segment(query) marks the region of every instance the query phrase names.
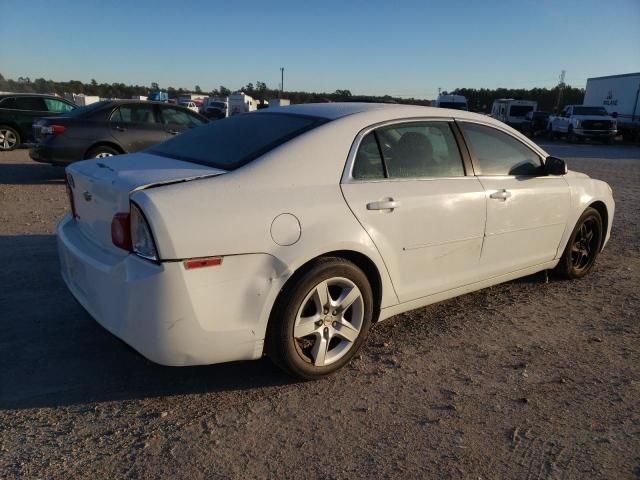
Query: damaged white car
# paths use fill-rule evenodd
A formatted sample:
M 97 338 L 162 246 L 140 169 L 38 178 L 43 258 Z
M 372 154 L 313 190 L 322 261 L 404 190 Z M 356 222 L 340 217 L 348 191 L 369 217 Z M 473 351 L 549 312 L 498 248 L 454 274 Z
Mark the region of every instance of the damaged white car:
M 178 366 L 256 359 L 266 354 L 287 371 L 305 379 L 319 378 L 344 366 L 361 347 L 372 324 L 402 312 L 550 268 L 571 279 L 588 274 L 609 237 L 615 206 L 608 184 L 568 170 L 562 160 L 550 156 L 530 140 L 496 120 L 464 111 L 401 105 L 338 103 L 290 106 L 241 115 L 200 127 L 141 153 L 74 163 L 66 169 L 72 210 L 58 225 L 58 241 L 63 277 L 73 295 L 101 325 L 155 363 Z

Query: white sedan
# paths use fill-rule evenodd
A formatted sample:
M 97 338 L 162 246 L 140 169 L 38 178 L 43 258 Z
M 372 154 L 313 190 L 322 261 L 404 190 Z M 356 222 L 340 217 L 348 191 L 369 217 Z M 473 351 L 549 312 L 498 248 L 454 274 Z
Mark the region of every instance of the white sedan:
M 172 366 L 205 364 L 259 358 L 266 354 L 287 371 L 304 379 L 319 378 L 344 366 L 361 347 L 372 324 L 402 312 L 550 268 L 568 279 L 587 275 L 610 235 L 615 206 L 609 185 L 580 173 L 568 172 L 564 163 L 504 124 L 487 117 L 463 111 L 400 105 L 338 103 L 290 106 L 237 116 L 200 127 L 141 153 L 74 163 L 66 169 L 72 210 L 58 225 L 58 241 L 63 277 L 72 294 L 100 324 L 154 362 Z

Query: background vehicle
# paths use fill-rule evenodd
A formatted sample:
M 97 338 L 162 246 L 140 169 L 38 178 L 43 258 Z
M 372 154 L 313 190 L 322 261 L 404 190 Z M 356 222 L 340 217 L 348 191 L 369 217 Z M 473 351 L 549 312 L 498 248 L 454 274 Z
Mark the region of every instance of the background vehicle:
M 210 119 L 219 119 L 227 117 L 227 103 L 220 101 L 210 101 L 203 109 L 202 114 L 206 117 Z
M 491 113 L 491 117 L 495 118 L 516 129 L 520 129 L 522 123 L 525 117 L 528 112 L 537 110 L 537 101 L 507 99 L 498 99 L 493 102 Z
M 231 116 L 243 113 L 251 112 L 257 110 L 257 102 L 251 97 L 243 93 L 234 93 L 228 97 L 228 116 Z
M 168 93 L 164 91 L 151 91 L 146 99 L 150 101 L 167 102 L 169 101 Z
M 637 139 L 640 134 L 640 73 L 635 73 L 589 78 L 587 82 L 584 100 L 585 105 L 603 106 L 612 117 L 616 119 L 618 132 L 622 133 L 625 139 Z
M 447 108 L 468 111 L 468 106 L 466 97 L 459 95 L 448 95 L 440 94 L 436 100 L 432 102 L 432 106 L 442 108 Z
M 182 101 L 178 102 L 179 105 L 189 109 L 195 112 L 197 112 L 200 110 L 199 109 L 195 102 L 191 101 Z
M 309 379 L 324 376 L 347 364 L 365 340 L 372 322 L 444 299 L 550 268 L 571 279 L 586 276 L 609 237 L 615 207 L 608 184 L 567 170 L 565 164 L 522 135 L 485 116 L 454 110 L 444 119 L 442 109 L 400 105 L 337 103 L 294 106 L 237 116 L 199 128 L 138 154 L 73 164 L 67 170 L 74 210 L 57 227 L 63 279 L 76 298 L 103 326 L 155 362 L 175 366 L 260 358 L 265 352 L 292 374 Z M 135 301 L 144 291 L 145 302 Z
M 30 151 L 31 158 L 36 161 L 58 165 L 62 165 L 89 158 L 98 158 L 138 151 L 162 142 L 180 133 L 208 122 L 206 118 L 190 110 L 180 106 L 156 102 L 123 100 L 121 101 L 103 101 L 76 110 L 65 116 L 41 119 L 33 125 L 34 137 L 37 142 Z
M 565 135 L 568 141 L 575 142 L 580 141 L 585 138 L 600 138 L 606 143 L 610 142 L 613 137 L 617 134 L 616 121 L 612 116 L 610 116 L 605 108 L 601 106 L 575 105 L 567 105 L 559 116 L 550 116 L 549 119 L 548 131 L 551 137 L 557 137 L 561 135 Z
M 63 114 L 75 109 L 76 105 L 64 99 L 49 95 L 25 94 L 0 94 L 0 151 L 7 151 L 12 150 L 21 144 L 30 141 L 32 137 L 32 125 L 34 121 L 42 117 Z
M 523 133 L 531 137 L 535 137 L 540 133 L 545 133 L 549 122 L 550 112 L 538 111 L 530 111 L 525 116 L 520 128 Z

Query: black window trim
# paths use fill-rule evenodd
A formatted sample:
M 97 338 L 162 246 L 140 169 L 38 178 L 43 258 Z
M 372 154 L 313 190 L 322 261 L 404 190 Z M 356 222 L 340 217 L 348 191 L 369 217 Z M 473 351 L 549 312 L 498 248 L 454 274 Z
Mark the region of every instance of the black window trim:
M 450 117 L 411 117 L 409 118 L 397 119 L 389 120 L 373 124 L 363 129 L 356 135 L 349 151 L 341 179 L 341 183 L 368 183 L 388 181 L 429 181 L 445 179 L 463 179 L 475 176 L 468 149 L 464 141 L 454 118 Z M 464 175 L 460 176 L 436 177 L 389 177 L 386 165 L 379 140 L 376 132 L 379 128 L 401 124 L 430 123 L 448 123 L 456 142 L 462 162 Z M 354 178 L 353 173 L 357 153 L 364 138 L 371 132 L 374 132 L 379 153 L 382 161 L 384 172 L 384 178 L 376 179 L 360 179 Z
M 483 174 L 478 161 L 470 145 L 471 144 L 466 133 L 462 127 L 466 123 L 478 125 L 493 129 L 505 134 L 514 140 L 518 142 L 530 150 L 538 157 L 540 164 L 540 172 L 544 172 L 544 158 L 540 151 L 536 150 L 526 143 L 509 132 L 505 129 L 499 127 L 499 126 L 470 119 L 457 119 L 454 121 L 458 124 L 458 128 L 465 144 L 467 150 L 476 176 L 493 177 L 499 177 L 501 178 L 512 177 L 536 178 L 548 176 L 544 173 L 533 175 L 518 175 L 508 174 L 504 175 L 488 174 Z

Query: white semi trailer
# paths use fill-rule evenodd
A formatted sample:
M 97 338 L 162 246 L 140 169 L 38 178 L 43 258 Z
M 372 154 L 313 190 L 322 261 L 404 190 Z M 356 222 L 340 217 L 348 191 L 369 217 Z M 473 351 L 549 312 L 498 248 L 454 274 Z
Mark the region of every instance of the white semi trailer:
M 616 118 L 618 132 L 622 133 L 625 139 L 637 139 L 640 135 L 640 72 L 591 78 L 587 80 L 584 104 L 604 107 L 612 117 Z

